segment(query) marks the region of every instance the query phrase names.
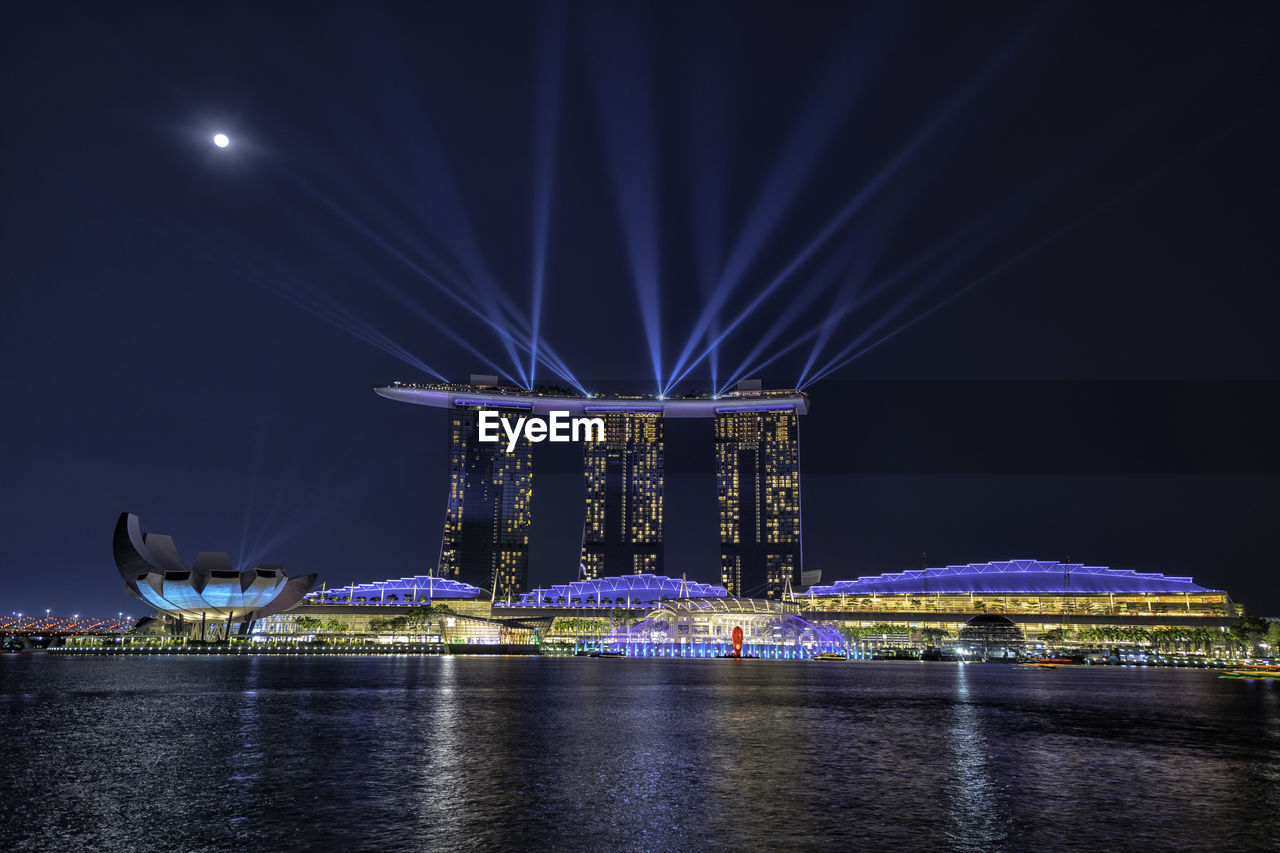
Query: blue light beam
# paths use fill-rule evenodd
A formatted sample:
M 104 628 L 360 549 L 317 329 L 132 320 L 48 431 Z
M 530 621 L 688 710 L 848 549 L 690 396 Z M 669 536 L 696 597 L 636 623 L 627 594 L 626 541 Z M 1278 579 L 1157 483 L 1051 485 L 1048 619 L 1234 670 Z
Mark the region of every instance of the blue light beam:
M 656 151 L 654 110 L 652 100 L 653 78 L 648 52 L 640 43 L 641 22 L 623 20 L 623 15 L 608 17 L 598 13 L 605 7 L 587 6 L 592 11 L 593 37 L 588 39 L 595 72 L 594 89 L 616 203 L 642 323 L 658 390 L 663 394 L 660 313 L 660 249 L 658 233 L 658 171 Z M 625 6 L 608 6 L 609 11 L 615 13 L 633 8 Z
M 795 257 L 773 278 L 699 355 L 680 372 L 680 366 L 688 361 L 683 355 L 673 372 L 674 377 L 665 387 L 671 388 L 680 381 L 739 325 L 748 317 L 828 240 L 836 233 L 908 163 L 919 149 L 947 124 L 956 113 L 985 87 L 991 78 L 1009 62 L 1029 35 L 1033 25 L 1028 25 L 1000 51 L 913 137 L 911 141 L 880 170 L 872 181 L 861 189 Z M 704 334 L 708 320 L 705 310 L 690 338 L 696 340 Z
M 686 375 L 680 372 L 696 346 L 705 336 L 715 341 L 720 336 L 708 330 L 782 219 L 812 175 L 835 135 L 874 76 L 867 67 L 880 65 L 893 39 L 851 15 L 828 67 L 770 170 L 718 278 L 672 371 L 672 376 L 680 376 L 668 384 L 668 389 Z M 894 23 L 895 31 L 906 18 L 900 15 Z M 714 358 L 715 348 L 708 347 L 710 357 Z
M 560 117 L 560 90 L 562 86 L 565 14 L 564 3 L 553 2 L 545 5 L 540 29 L 536 100 L 534 112 L 535 131 L 534 140 L 531 283 L 529 385 L 533 386 L 536 376 L 541 314 L 547 258 L 547 249 L 552 207 L 552 187 L 556 164 L 557 131 Z
M 752 363 L 817 300 L 840 274 L 843 268 L 849 267 L 858 245 L 851 241 L 828 259 L 797 295 L 790 299 L 770 326 L 741 361 L 738 368 L 730 374 L 725 384 L 730 385 L 747 371 L 747 365 Z
M 1154 180 L 1157 175 L 1153 175 L 1102 202 L 1086 213 L 980 276 L 905 323 L 870 344 L 837 362 L 830 363 L 800 387 L 806 387 L 840 369 L 925 319 L 981 285 L 1001 274 L 1042 249 L 1075 230 L 1101 212 L 1117 204 Z M 884 319 L 860 335 L 835 358 L 839 358 L 866 340 L 874 330 L 884 325 Z M 940 278 L 950 273 L 949 269 L 934 278 Z

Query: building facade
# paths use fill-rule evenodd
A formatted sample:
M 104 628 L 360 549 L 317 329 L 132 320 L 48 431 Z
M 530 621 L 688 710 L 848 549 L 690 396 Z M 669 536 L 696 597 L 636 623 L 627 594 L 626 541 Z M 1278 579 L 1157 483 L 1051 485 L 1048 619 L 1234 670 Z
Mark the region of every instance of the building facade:
M 743 381 L 734 392 L 676 397 L 569 393 L 559 389 L 535 390 L 500 386 L 495 376 L 472 376 L 469 384 L 400 384 L 374 389 L 382 397 L 410 404 L 445 409 L 449 411 L 451 475 L 445 527 L 436 575 L 481 587 L 496 601 L 507 601 L 527 589 L 533 446 L 525 433 L 508 452 L 506 442 L 479 442 L 480 412 L 489 410 L 510 421 L 563 416 L 597 418 L 604 422 L 605 441 L 584 440 L 584 520 L 578 578 L 598 578 L 622 574 L 658 574 L 668 569 L 664 558 L 665 472 L 664 422 L 666 418 L 702 418 L 713 422 L 721 506 L 719 528 L 723 556 L 722 577 L 736 595 L 780 597 L 801 575 L 798 416 L 808 412 L 808 396 L 798 390 L 762 389 L 758 380 Z
M 175 620 L 178 625 L 189 624 L 202 640 L 210 637 L 210 623 L 218 623 L 223 636 L 230 634 L 233 623 L 244 623 L 289 610 L 299 605 L 317 581 L 317 573 L 289 577 L 282 565 L 263 565 L 241 569 L 235 568 L 226 552 L 200 552 L 190 565 L 184 561 L 171 536 L 143 532 L 139 516 L 123 511 L 118 518 L 113 537 L 114 559 L 127 593 L 154 607 L 160 617 Z
M 891 614 L 922 618 L 938 614 L 954 614 L 958 619 L 980 614 L 998 614 L 1048 623 L 1074 619 L 1083 624 L 1090 618 L 1113 622 L 1117 617 L 1155 621 L 1165 617 L 1235 617 L 1237 608 L 1225 591 L 1203 587 L 1188 577 L 1032 559 L 1017 559 L 894 572 L 814 586 L 794 598 L 804 609 L 843 613 L 870 613 L 879 618 Z
M 527 584 L 529 531 L 531 524 L 532 449 L 527 441 L 520 441 L 509 451 L 506 442 L 479 442 L 478 429 L 480 406 L 459 405 L 450 410 L 450 484 L 438 574 L 491 592 L 493 598 L 503 600 L 524 590 Z M 515 419 L 528 412 L 514 406 L 497 408 L 499 415 Z
M 604 420 L 605 441 L 583 443 L 585 510 L 581 558 L 582 576 L 589 579 L 622 574 L 661 574 L 663 567 L 664 472 L 663 419 L 660 408 L 625 412 L 608 412 L 596 414 Z
M 798 435 L 798 418 L 795 408 L 763 408 L 755 410 L 740 410 L 717 413 L 715 420 L 715 448 L 721 558 L 721 582 L 734 596 L 777 598 L 799 581 L 801 569 L 801 526 Z

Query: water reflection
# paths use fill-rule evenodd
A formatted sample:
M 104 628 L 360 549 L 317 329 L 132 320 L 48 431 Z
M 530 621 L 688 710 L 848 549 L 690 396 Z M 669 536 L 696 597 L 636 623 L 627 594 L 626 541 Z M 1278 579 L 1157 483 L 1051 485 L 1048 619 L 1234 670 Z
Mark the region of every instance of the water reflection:
M 446 658 L 59 659 L 27 655 L 0 658 L 0 787 L 6 849 L 245 849 L 687 849 L 784 847 L 788 849 L 1194 849 L 1211 837 L 1224 849 L 1280 849 L 1280 684 L 1226 681 L 1206 672 L 1112 668 L 1045 671 L 994 665 L 741 661 Z
M 990 746 L 984 733 L 983 712 L 977 700 L 970 695 L 969 664 L 955 665 L 955 699 L 946 737 L 947 759 L 952 767 L 952 780 L 946 790 L 948 825 L 947 835 L 955 850 L 981 850 L 1004 849 L 1010 840 L 1011 826 L 1010 814 L 1011 808 L 1007 791 L 991 770 Z

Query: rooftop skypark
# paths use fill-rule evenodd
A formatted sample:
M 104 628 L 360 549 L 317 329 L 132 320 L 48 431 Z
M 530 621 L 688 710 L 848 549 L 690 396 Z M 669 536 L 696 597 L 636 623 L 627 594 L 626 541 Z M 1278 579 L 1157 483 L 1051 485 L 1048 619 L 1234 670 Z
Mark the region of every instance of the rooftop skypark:
M 660 395 L 592 394 L 583 395 L 557 388 L 529 389 L 498 385 L 495 377 L 492 383 L 480 381 L 493 377 L 473 377 L 471 384 L 453 383 L 396 383 L 374 389 L 378 394 L 392 400 L 439 408 L 478 406 L 518 409 L 541 415 L 554 411 L 566 411 L 574 415 L 614 412 L 649 412 L 675 418 L 711 417 L 736 411 L 793 411 L 799 414 L 808 414 L 809 398 L 805 392 L 791 389 L 761 389 L 758 382 L 740 383 L 738 390 L 715 394 L 697 392 L 675 397 Z

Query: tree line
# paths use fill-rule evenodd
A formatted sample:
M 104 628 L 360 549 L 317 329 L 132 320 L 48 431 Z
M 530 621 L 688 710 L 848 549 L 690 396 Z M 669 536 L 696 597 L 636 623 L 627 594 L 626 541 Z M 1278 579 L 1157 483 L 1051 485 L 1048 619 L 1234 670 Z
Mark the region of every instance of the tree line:
M 375 617 L 369 620 L 369 632 L 375 634 L 401 634 L 420 637 L 426 635 L 443 635 L 440 624 L 446 615 L 451 615 L 455 612 L 446 604 L 432 604 L 412 607 L 404 614 L 388 618 Z M 317 633 L 347 633 L 350 629 L 346 623 L 336 618 L 327 621 L 313 616 L 303 615 L 294 618 L 294 624 L 304 632 Z

